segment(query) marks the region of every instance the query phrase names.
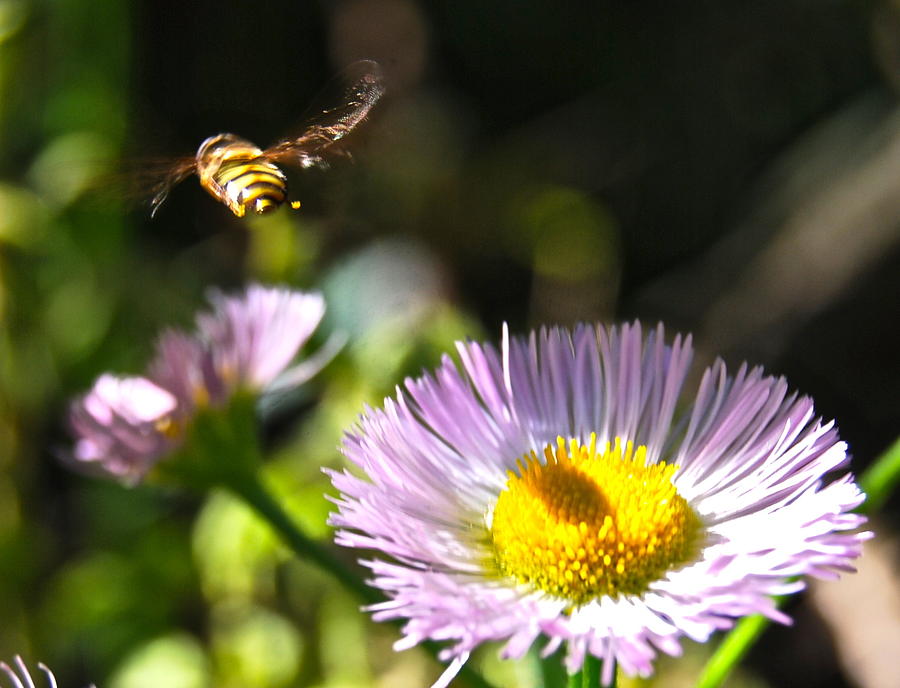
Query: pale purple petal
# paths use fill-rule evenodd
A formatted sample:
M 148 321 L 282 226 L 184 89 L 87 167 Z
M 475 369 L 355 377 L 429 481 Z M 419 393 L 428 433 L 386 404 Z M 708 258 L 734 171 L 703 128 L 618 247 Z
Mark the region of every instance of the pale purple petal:
M 121 378 L 110 375 L 102 375 L 89 393 L 74 402 L 70 410 L 69 421 L 76 440 L 72 458 L 77 462 L 83 463 L 128 482 L 134 482 L 142 477 L 162 454 L 170 450 L 172 442 L 162 430 L 177 408 L 177 400 L 171 393 L 142 377 Z
M 327 348 L 321 355 L 289 368 L 300 348 L 310 337 L 324 314 L 324 302 L 321 295 L 252 285 L 241 296 L 227 296 L 215 291 L 210 297 L 215 310 L 197 316 L 197 335 L 172 330 L 164 333 L 157 345 L 157 353 L 149 368 L 149 375 L 156 383 L 172 391 L 187 408 L 225 403 L 238 388 L 261 392 L 277 381 L 280 388 L 301 384 L 321 369 L 337 351 L 336 347 Z
M 241 297 L 229 297 L 214 291 L 210 298 L 214 308 L 213 313 L 198 315 L 197 323 L 200 336 L 206 342 L 212 354 L 217 372 L 226 383 L 232 382 L 261 391 L 287 368 L 303 345 L 313 333 L 324 315 L 325 305 L 321 295 L 253 285 Z
M 216 371 L 209 348 L 199 338 L 177 330 L 170 330 L 163 333 L 157 343 L 155 356 L 148 366 L 148 375 L 155 383 L 168 390 L 178 398 L 182 405 L 192 413 L 195 407 L 206 405 L 212 402 L 220 402 L 227 397 L 227 389 Z
M 827 484 L 823 476 L 847 463 L 846 449 L 832 424 L 820 422 L 809 399 L 789 392 L 785 381 L 743 366 L 731 377 L 721 361 L 707 370 L 693 396 L 683 390 L 692 357 L 690 338 L 677 337 L 667 346 L 661 325 L 645 336 L 637 323 L 616 328 L 543 329 L 522 338 L 503 336 L 501 347 L 468 342 L 458 344 L 461 369 L 445 358 L 435 373 L 411 380 L 378 410 L 369 409 L 344 440 L 343 452 L 357 470 L 329 471 L 340 496 L 331 519 L 339 545 L 377 551 L 386 557 L 363 562 L 374 574 L 372 584 L 386 593 L 388 600 L 372 607 L 375 620 L 406 619 L 398 650 L 429 639 L 448 643 L 442 654 L 454 673 L 459 662 L 484 641 L 503 641 L 502 656 L 520 658 L 537 639 L 546 638 L 548 652 L 565 643 L 567 669 L 577 672 L 587 653 L 605 660 L 605 683 L 615 663 L 628 675 L 650 676 L 657 653 L 680 655 L 683 636 L 702 642 L 743 615 L 760 613 L 785 623 L 790 619 L 776 608 L 771 596 L 801 590 L 803 574 L 827 579 L 850 569 L 869 533 L 857 532 L 866 519 L 851 512 L 864 498 L 850 475 Z M 594 432 L 599 443 L 622 438 L 647 447 L 647 461 L 677 464 L 673 483 L 704 523 L 703 543 L 693 561 L 667 572 L 641 595 L 602 596 L 566 612 L 569 602 L 502 577 L 493 566 L 489 532 L 494 504 L 518 458 L 564 437 L 586 442 Z
M 15 668 L 12 667 L 5 662 L 0 661 L 0 671 L 11 681 L 13 688 L 36 688 L 36 684 L 29 671 L 27 666 L 20 656 L 16 655 L 13 661 Z M 54 675 L 48 667 L 41 663 L 38 663 L 39 670 L 43 673 L 49 688 L 57 688 L 57 683 Z

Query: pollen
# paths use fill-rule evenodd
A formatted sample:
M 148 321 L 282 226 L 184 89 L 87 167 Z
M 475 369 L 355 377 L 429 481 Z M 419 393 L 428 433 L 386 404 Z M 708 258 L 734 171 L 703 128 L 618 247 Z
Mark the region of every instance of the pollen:
M 702 522 L 671 482 L 677 466 L 663 463 L 646 464 L 646 448 L 618 439 L 597 450 L 595 434 L 586 447 L 574 439 L 558 438 L 556 446 L 548 445 L 543 452 L 543 462 L 534 451 L 519 459 L 495 505 L 490 528 L 495 562 L 500 574 L 570 601 L 575 607 L 605 595 L 640 594 L 670 570 L 693 560 L 702 534 Z

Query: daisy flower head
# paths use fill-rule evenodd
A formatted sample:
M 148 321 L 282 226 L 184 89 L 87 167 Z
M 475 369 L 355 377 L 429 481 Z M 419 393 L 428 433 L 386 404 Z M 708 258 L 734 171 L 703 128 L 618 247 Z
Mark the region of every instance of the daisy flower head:
M 144 376 L 132 377 L 101 376 L 88 393 L 74 402 L 70 410 L 70 424 L 75 440 L 73 460 L 131 484 L 137 482 L 164 456 L 180 445 L 186 429 L 199 410 L 224 406 L 239 392 L 261 395 L 276 389 L 302 384 L 331 358 L 317 355 L 291 366 L 299 350 L 313 333 L 324 315 L 325 303 L 319 294 L 252 285 L 240 296 L 227 296 L 216 291 L 211 294 L 212 311 L 197 315 L 195 332 L 167 331 L 158 339 L 155 356 Z
M 325 304 L 320 294 L 251 285 L 242 296 L 227 296 L 217 291 L 211 292 L 212 312 L 198 314 L 196 319 L 197 332 L 191 336 L 179 331 L 168 331 L 160 338 L 156 357 L 150 366 L 150 378 L 175 392 L 184 406 L 224 403 L 240 387 L 259 393 L 278 383 L 281 374 L 290 375 L 295 384 L 305 381 L 306 377 L 298 377 L 297 370 L 306 370 L 300 366 L 286 370 L 300 348 L 313 333 L 324 315 Z
M 682 636 L 702 642 L 741 616 L 760 613 L 787 624 L 771 597 L 803 588 L 799 575 L 833 578 L 840 571 L 850 571 L 868 533 L 854 532 L 865 520 L 851 511 L 865 499 L 849 474 L 829 482 L 824 474 L 847 463 L 846 449 L 833 425 L 816 418 L 811 399 L 790 392 L 785 381 L 744 365 L 730 375 L 720 360 L 707 369 L 692 395 L 684 389 L 692 355 L 690 338 L 678 336 L 667 346 L 661 325 L 644 338 L 639 324 L 616 327 L 581 325 L 573 330 L 543 329 L 521 339 L 504 334 L 501 346 L 458 343 L 461 368 L 446 357 L 436 372 L 412 380 L 379 410 L 368 409 L 341 447 L 356 469 L 330 473 L 340 496 L 332 519 L 338 544 L 387 554 L 365 562 L 388 601 L 372 606 L 376 620 L 406 619 L 398 650 L 426 640 L 449 641 L 441 656 L 452 663 L 438 684 L 445 685 L 474 648 L 486 641 L 503 641 L 503 657 L 519 658 L 541 637 L 546 655 L 565 645 L 567 670 L 575 674 L 588 654 L 604 661 L 603 683 L 611 682 L 616 664 L 628 675 L 650 676 L 657 652 L 678 655 Z

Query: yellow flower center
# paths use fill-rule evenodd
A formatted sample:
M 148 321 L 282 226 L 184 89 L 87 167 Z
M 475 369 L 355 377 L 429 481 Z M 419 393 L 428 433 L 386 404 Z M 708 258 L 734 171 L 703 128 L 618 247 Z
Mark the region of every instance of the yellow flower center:
M 659 463 L 645 466 L 646 448 L 616 439 L 614 446 L 609 443 L 598 453 L 594 434 L 587 447 L 571 438 L 568 448 L 560 436 L 555 449 L 549 444 L 544 450 L 545 463 L 533 451 L 518 461 L 518 473 L 510 471 L 507 486 L 500 494 L 493 513 L 491 531 L 496 563 L 501 573 L 580 605 L 603 595 L 640 594 L 667 571 L 690 560 L 695 553 L 702 528 L 701 521 L 670 481 L 678 466 Z

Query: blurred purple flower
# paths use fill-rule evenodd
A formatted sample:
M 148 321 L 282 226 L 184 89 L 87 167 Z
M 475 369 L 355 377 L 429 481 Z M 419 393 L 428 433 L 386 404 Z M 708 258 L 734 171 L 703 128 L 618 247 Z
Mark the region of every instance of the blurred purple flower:
M 690 337 L 666 346 L 662 326 L 643 339 L 639 325 L 542 330 L 525 338 L 504 337 L 500 347 L 460 342 L 461 371 L 447 357 L 435 374 L 405 381 L 406 390 L 377 410 L 369 410 L 344 440 L 343 452 L 365 474 L 329 472 L 341 496 L 331 520 L 340 545 L 380 551 L 391 558 L 364 562 L 390 600 L 372 607 L 376 620 L 407 618 L 397 650 L 428 640 L 455 641 L 441 656 L 453 662 L 436 685 L 446 685 L 474 648 L 486 641 L 504 640 L 503 657 L 520 658 L 541 635 L 547 639 L 545 655 L 566 643 L 568 672 L 578 671 L 587 653 L 604 660 L 604 682 L 609 683 L 616 664 L 628 675 L 650 675 L 657 651 L 678 656 L 682 635 L 702 642 L 740 616 L 758 613 L 788 624 L 770 596 L 801 590 L 800 574 L 832 579 L 851 567 L 869 533 L 852 532 L 866 521 L 850 511 L 865 499 L 849 474 L 826 484 L 824 475 L 847 462 L 846 447 L 831 424 L 816 419 L 811 399 L 788 392 L 786 381 L 743 366 L 731 377 L 720 360 L 705 371 L 695 395 L 681 392 L 692 358 Z
M 191 408 L 198 405 L 219 404 L 231 397 L 238 388 L 261 392 L 273 386 L 282 387 L 281 375 L 295 384 L 301 384 L 319 369 L 311 370 L 306 376 L 296 374 L 303 369 L 302 364 L 286 370 L 300 348 L 313 333 L 324 315 L 325 305 L 321 295 L 253 285 L 240 297 L 227 297 L 218 292 L 211 294 L 214 311 L 197 316 L 197 333 L 194 337 L 178 331 L 165 332 L 159 341 L 157 354 L 149 368 L 150 379 L 173 392 L 183 407 Z
M 321 295 L 252 285 L 239 297 L 229 297 L 215 291 L 210 297 L 214 310 L 197 315 L 197 332 L 189 334 L 175 329 L 162 334 L 146 377 L 119 378 L 108 374 L 101 376 L 87 394 L 74 402 L 70 411 L 70 424 L 75 437 L 74 460 L 132 484 L 140 480 L 160 458 L 179 445 L 185 429 L 198 409 L 226 404 L 239 390 L 257 394 L 303 383 L 323 366 L 330 357 L 317 356 L 289 367 L 297 352 L 313 333 L 324 315 L 325 305 Z
M 165 430 L 170 427 L 177 408 L 177 399 L 173 394 L 142 377 L 120 378 L 105 373 L 96 382 L 90 393 L 74 404 L 70 412 L 70 424 L 76 439 L 74 453 L 76 459 L 128 483 L 135 483 L 157 459 L 171 449 L 174 437 Z

